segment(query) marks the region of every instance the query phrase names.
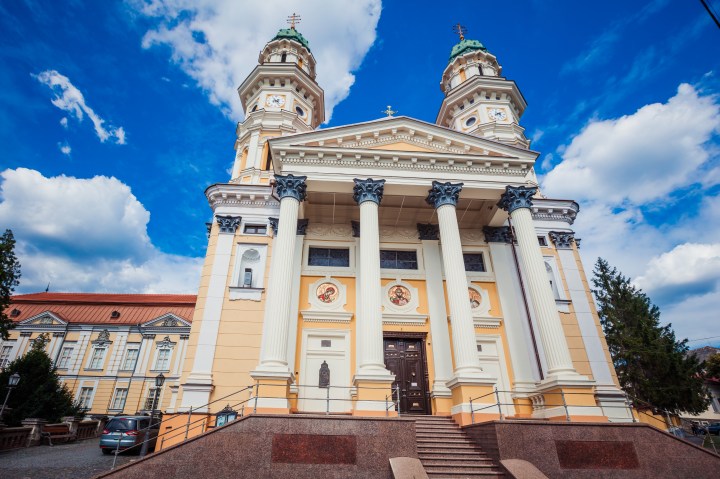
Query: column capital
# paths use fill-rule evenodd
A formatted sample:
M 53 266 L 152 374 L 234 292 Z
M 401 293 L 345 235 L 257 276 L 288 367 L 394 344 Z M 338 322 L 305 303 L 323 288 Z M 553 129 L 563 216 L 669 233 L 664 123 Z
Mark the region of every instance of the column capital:
M 298 219 L 297 224 L 296 235 L 306 235 L 306 230 L 309 223 L 309 219 Z M 273 230 L 275 236 L 277 236 L 279 231 L 279 218 L 275 217 L 268 217 L 269 223 Z
M 275 182 L 276 184 L 275 189 L 278 196 L 281 200 L 286 197 L 290 197 L 294 198 L 300 202 L 304 201 L 306 197 L 306 190 L 307 186 L 305 182 L 308 176 L 295 176 L 291 174 L 286 175 L 275 175 Z
M 557 249 L 571 249 L 573 241 L 575 241 L 574 235 L 575 233 L 571 231 L 569 232 L 564 232 L 550 231 L 549 235 L 552 241 L 555 245 Z
M 448 182 L 442 183 L 438 181 L 433 181 L 432 186 L 426 199 L 426 202 L 436 208 L 448 204 L 456 207 L 458 201 L 460 192 L 462 189 L 463 183 L 452 183 Z
M 234 234 L 239 226 L 242 218 L 239 216 L 226 216 L 216 215 L 216 219 L 220 229 L 220 233 L 227 233 Z
M 512 243 L 513 240 L 511 228 L 507 226 L 495 227 L 486 226 L 482 228 L 485 235 L 485 241 L 488 243 Z
M 383 179 L 379 180 L 374 180 L 370 178 L 365 180 L 357 178 L 353 180 L 355 184 L 353 190 L 353 199 L 359 204 L 360 204 L 366 201 L 372 201 L 379 205 L 382 199 L 384 191 L 384 184 L 386 180 Z
M 532 208 L 532 198 L 537 191 L 537 187 L 531 187 L 521 186 L 515 187 L 508 185 L 505 192 L 501 196 L 501 198 L 497 205 L 501 208 L 511 213 L 517 209 L 522 208 Z
M 439 225 L 435 224 L 429 224 L 417 223 L 417 228 L 420 241 L 421 240 L 439 240 Z

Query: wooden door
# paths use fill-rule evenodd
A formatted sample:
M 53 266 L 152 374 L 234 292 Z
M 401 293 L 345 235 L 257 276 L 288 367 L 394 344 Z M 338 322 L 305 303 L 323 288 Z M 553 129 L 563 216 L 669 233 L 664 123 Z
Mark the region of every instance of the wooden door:
M 393 395 L 395 399 L 398 386 L 400 393 L 400 413 L 419 414 L 430 414 L 427 397 L 427 380 L 425 366 L 423 338 L 384 338 L 384 351 L 386 367 L 396 376 L 393 385 Z

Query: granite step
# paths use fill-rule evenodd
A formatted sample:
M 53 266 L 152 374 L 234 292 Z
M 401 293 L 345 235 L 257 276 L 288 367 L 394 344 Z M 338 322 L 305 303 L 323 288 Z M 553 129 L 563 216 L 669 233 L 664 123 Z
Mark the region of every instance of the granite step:
M 470 455 L 459 455 L 451 453 L 445 454 L 419 454 L 420 461 L 439 461 L 445 464 L 455 462 L 459 462 L 476 461 L 483 464 L 489 463 L 492 464 L 492 459 L 486 456 Z

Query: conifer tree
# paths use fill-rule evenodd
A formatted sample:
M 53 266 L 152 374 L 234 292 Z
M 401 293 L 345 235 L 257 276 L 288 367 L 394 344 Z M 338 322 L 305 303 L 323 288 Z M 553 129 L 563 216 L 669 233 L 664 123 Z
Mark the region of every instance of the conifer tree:
M 701 364 L 694 356 L 686 354 L 688 350 L 687 339 L 680 341 L 676 340 L 671 324 L 661 325 L 659 308 L 652 303 L 647 295 L 633 285 L 630 280 L 600 257 L 595 265 L 593 283 L 600 319 L 621 387 L 630 395 L 655 407 L 676 413 L 683 411 L 696 414 L 705 410 L 708 404 L 707 392 L 704 387 Z
M 10 396 L 7 406 L 4 422 L 11 426 L 19 426 L 22 420 L 26 418 L 40 418 L 52 422 L 59 422 L 63 416 L 73 416 L 82 413 L 82 408 L 75 404 L 71 392 L 60 383 L 58 375 L 51 359 L 44 350 L 49 338 L 42 336 L 35 340 L 30 350 L 23 356 L 10 363 L 0 374 L 0 385 L 7 385 L 9 376 L 17 372 L 20 376 L 20 380 L 17 386 Z
M 14 252 L 15 240 L 11 230 L 8 228 L 0 238 L 0 339 L 8 340 L 8 331 L 14 327 L 12 320 L 8 317 L 7 310 L 10 304 L 10 299 L 15 287 L 19 284 L 20 270 L 20 264 L 17 259 Z

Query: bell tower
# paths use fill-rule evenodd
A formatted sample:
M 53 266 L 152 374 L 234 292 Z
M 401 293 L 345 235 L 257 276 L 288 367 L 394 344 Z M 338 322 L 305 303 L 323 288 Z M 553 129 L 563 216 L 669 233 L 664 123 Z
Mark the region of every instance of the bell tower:
M 267 43 L 260 53 L 257 66 L 237 89 L 246 116 L 244 121 L 237 125 L 235 146 L 236 154 L 230 182 L 255 184 L 267 182 L 272 163 L 267 144 L 268 139 L 277 136 L 310 131 L 318 127 L 324 120 L 324 93 L 316 81 L 316 62 L 307 40 L 295 27 L 301 18 L 294 14 L 288 18 L 289 28 L 279 30 L 273 39 Z
M 465 28 L 458 24 L 454 27 L 461 40 L 452 48 L 448 64 L 443 73 L 440 86 L 445 96 L 436 120 L 436 124 L 469 134 L 490 139 L 518 147 L 529 148 L 530 141 L 524 136 L 524 129 L 519 125 L 519 121 L 527 105 L 515 82 L 501 76 L 502 68 L 493 54 L 479 41 L 465 38 Z

